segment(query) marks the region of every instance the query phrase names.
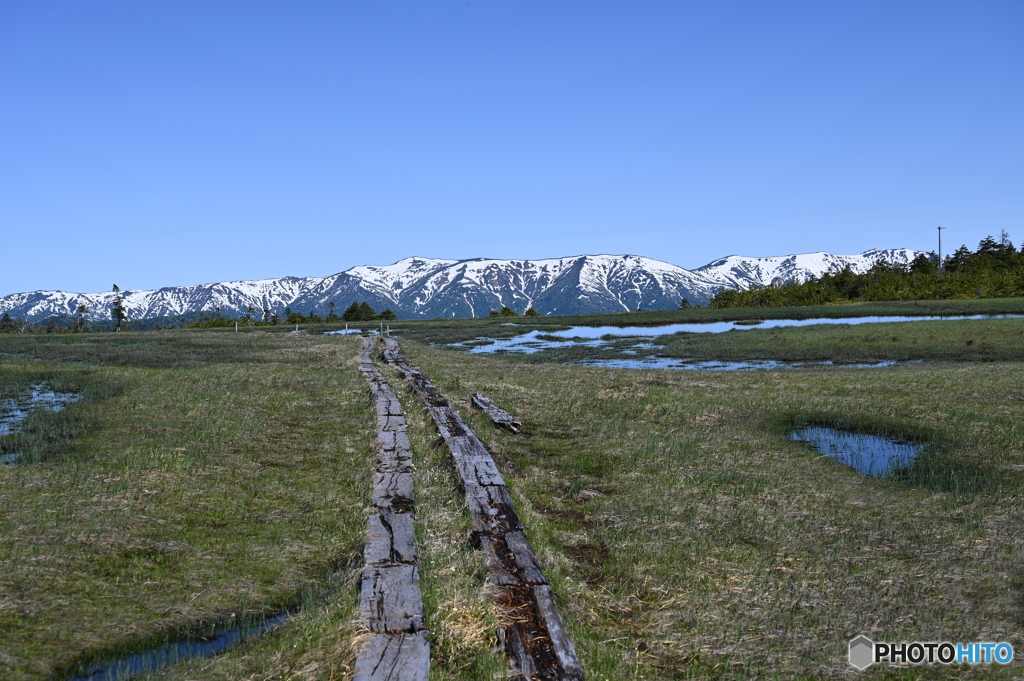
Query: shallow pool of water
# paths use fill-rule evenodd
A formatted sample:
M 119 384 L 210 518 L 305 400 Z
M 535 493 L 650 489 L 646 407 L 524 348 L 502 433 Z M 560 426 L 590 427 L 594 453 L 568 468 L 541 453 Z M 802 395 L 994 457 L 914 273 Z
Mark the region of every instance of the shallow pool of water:
M 498 339 L 480 338 L 465 342 L 452 344 L 453 347 L 467 348 L 470 353 L 493 353 L 498 351 L 530 353 L 549 348 L 557 348 L 577 344 L 597 346 L 604 344 L 601 338 L 605 336 L 662 336 L 681 332 L 710 333 L 824 324 L 844 324 L 855 325 L 873 323 L 949 320 L 966 320 L 1020 318 L 1024 315 L 970 315 L 966 316 L 884 316 L 841 318 L 781 319 L 764 320 L 757 324 L 752 324 L 748 321 L 673 324 L 661 326 L 626 326 L 579 326 L 559 331 L 533 330 L 510 339 Z M 491 344 L 472 346 L 468 345 L 481 340 L 494 340 Z M 573 338 L 586 340 L 573 342 Z
M 577 365 L 615 368 L 644 369 L 708 370 L 713 371 L 745 371 L 820 367 L 827 366 L 857 368 L 870 368 L 896 366 L 902 362 L 884 361 L 872 363 L 852 363 L 836 364 L 830 361 L 789 362 L 770 360 L 727 361 L 717 360 L 691 360 L 676 358 L 652 357 L 640 359 L 605 359 L 583 360 L 569 363 Z
M 855 469 L 863 475 L 880 478 L 889 477 L 894 469 L 909 467 L 923 446 L 914 442 L 896 441 L 878 436 L 852 433 L 825 427 L 809 427 L 794 430 L 790 435 L 793 440 L 808 444 L 822 454 L 835 459 Z
M 12 398 L 0 399 L 0 436 L 9 435 L 19 431 L 22 424 L 33 411 L 40 409 L 58 412 L 64 409 L 68 403 L 75 401 L 81 397 L 76 393 L 68 393 L 55 392 L 44 384 L 32 384 L 27 391 Z M 20 457 L 17 453 L 0 454 L 0 464 L 7 465 L 15 465 Z
M 190 659 L 205 658 L 211 657 L 223 652 L 229 647 L 275 627 L 289 618 L 290 614 L 283 614 L 266 620 L 263 624 L 235 628 L 205 640 L 169 643 L 149 651 L 124 657 L 92 668 L 83 674 L 75 677 L 73 681 L 116 681 L 126 679 L 132 676 L 154 671 L 174 663 Z

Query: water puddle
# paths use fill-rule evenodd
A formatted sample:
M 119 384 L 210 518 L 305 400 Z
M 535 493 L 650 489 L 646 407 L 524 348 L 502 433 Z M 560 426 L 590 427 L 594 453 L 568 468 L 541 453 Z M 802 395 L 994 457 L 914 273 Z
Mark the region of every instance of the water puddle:
M 693 360 L 659 357 L 648 357 L 641 359 L 602 359 L 582 360 L 568 363 L 575 365 L 613 368 L 646 369 L 702 370 L 713 371 L 745 371 L 824 367 L 874 368 L 895 366 L 903 363 L 895 361 L 883 361 L 872 363 L 843 363 L 839 364 L 829 361 L 790 362 L 771 360 L 726 361 L 720 360 Z
M 635 337 L 638 342 L 631 347 L 618 350 L 622 355 L 638 355 L 638 350 L 656 347 L 648 339 L 682 332 L 706 333 L 827 324 L 858 325 L 863 324 L 913 321 L 1004 319 L 1011 318 L 1024 318 L 1024 315 L 1005 314 L 1000 315 L 922 316 L 887 316 L 832 318 L 741 320 L 733 322 L 686 323 L 659 326 L 579 326 L 558 330 L 534 329 L 509 339 L 481 337 L 448 345 L 475 354 L 534 353 L 550 349 L 581 347 L 607 349 L 615 342 L 621 348 L 623 338 Z M 854 368 L 871 368 L 896 366 L 903 362 L 887 361 L 858 364 L 834 364 L 830 361 L 818 362 L 789 362 L 769 360 L 731 361 L 702 361 L 652 356 L 636 358 L 578 360 L 571 364 L 637 369 L 648 368 L 736 371 L 763 369 L 781 369 L 823 366 L 842 366 Z
M 565 330 L 545 331 L 535 329 L 510 339 L 480 338 L 450 345 L 474 353 L 516 352 L 530 353 L 545 349 L 578 345 L 598 347 L 613 339 L 604 337 L 645 336 L 653 337 L 683 332 L 698 333 L 710 333 L 824 324 L 841 324 L 856 325 L 860 324 L 917 321 L 1001 319 L 1024 317 L 1020 315 L 1000 315 L 924 316 L 887 316 L 828 318 L 752 320 L 741 320 L 733 322 L 684 323 L 659 326 L 596 326 L 577 326 Z M 479 341 L 493 341 L 485 345 L 479 345 Z
M 72 681 L 120 681 L 135 675 L 151 672 L 174 663 L 190 659 L 207 658 L 217 655 L 232 646 L 278 626 L 292 616 L 286 613 L 266 620 L 261 624 L 235 628 L 204 640 L 169 643 L 147 652 L 128 656 L 93 667 L 81 675 L 74 677 Z
M 0 436 L 9 435 L 19 431 L 22 424 L 33 411 L 41 409 L 57 412 L 61 411 L 70 403 L 80 398 L 79 394 L 70 392 L 63 393 L 54 391 L 44 384 L 32 384 L 27 391 L 12 398 L 0 399 Z M 0 454 L 0 464 L 7 465 L 15 465 L 20 455 L 16 453 Z
M 864 475 L 879 478 L 889 477 L 893 470 L 909 467 L 923 446 L 912 442 L 892 440 L 878 436 L 852 433 L 824 427 L 810 427 L 793 430 L 791 439 L 808 444 L 822 454 L 829 456 L 853 468 Z

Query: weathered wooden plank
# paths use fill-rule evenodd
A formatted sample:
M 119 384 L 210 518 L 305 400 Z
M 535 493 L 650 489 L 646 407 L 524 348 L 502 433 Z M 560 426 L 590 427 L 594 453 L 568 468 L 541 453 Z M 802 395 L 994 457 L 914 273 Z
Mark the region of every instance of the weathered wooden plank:
M 379 396 L 378 397 L 375 406 L 378 416 L 382 417 L 391 416 L 402 416 L 401 404 L 397 398 L 389 399 Z
M 413 480 L 411 472 L 406 471 L 376 470 L 373 475 L 373 481 L 372 504 L 380 509 L 391 512 L 412 512 L 415 502 L 413 490 Z
M 407 430 L 406 422 L 403 416 L 389 415 L 390 416 L 378 417 L 378 429 L 381 431 L 401 431 L 403 432 Z
M 473 402 L 490 417 L 493 423 L 497 426 L 506 428 L 515 433 L 522 427 L 522 423 L 517 420 L 504 410 L 498 407 L 487 397 L 480 393 L 473 393 L 472 398 Z
M 555 604 L 554 593 L 549 585 L 539 585 L 532 588 L 532 595 L 537 608 L 539 619 L 543 622 L 557 657 L 563 675 L 559 678 L 569 681 L 583 681 L 584 676 L 574 647 L 565 630 L 562 620 Z
M 368 634 L 361 642 L 361 649 L 354 666 L 353 681 L 427 681 L 429 674 L 429 645 L 426 640 L 426 633 L 421 631 L 413 634 Z
M 488 572 L 488 583 L 506 586 L 517 585 L 529 585 L 548 584 L 534 554 L 523 533 L 518 531 L 497 535 L 481 535 L 479 539 L 481 547 L 487 556 Z
M 395 366 L 412 390 L 420 396 L 452 454 L 454 462 L 462 480 L 473 521 L 474 532 L 487 558 L 489 584 L 496 589 L 494 598 L 499 610 L 499 633 L 514 670 L 511 678 L 580 681 L 584 678 L 574 649 L 565 632 L 551 593 L 536 558 L 523 532 L 508 491 L 489 452 L 466 425 L 451 404 L 440 394 L 427 377 L 403 360 L 396 341 L 385 339 L 384 359 Z
M 385 451 L 378 451 L 377 461 L 373 470 L 380 473 L 412 473 L 413 469 L 413 464 L 410 452 L 405 452 L 398 450 L 387 450 Z
M 499 534 L 518 531 L 523 529 L 506 486 L 488 486 L 464 485 L 466 501 L 472 518 L 472 527 L 474 535 L 489 534 Z
M 383 430 L 378 432 L 377 437 L 377 443 L 378 449 L 385 451 L 411 451 L 411 444 L 406 431 L 387 431 Z
M 354 678 L 364 681 L 427 681 L 429 673 L 429 648 L 423 623 L 423 607 L 418 582 L 412 515 L 413 504 L 412 455 L 400 402 L 370 358 L 373 341 L 365 338 L 359 359 L 378 418 L 376 462 L 374 468 L 372 502 L 379 512 L 367 518 L 367 536 L 364 546 L 365 565 L 362 575 L 359 618 L 363 626 L 372 633 L 364 637 L 356 657 Z
M 416 560 L 412 515 L 408 514 L 374 514 L 369 517 L 367 523 L 367 538 L 363 548 L 366 565 L 403 564 L 414 564 Z
M 464 485 L 483 486 L 495 486 L 504 485 L 504 481 L 493 460 L 474 457 L 461 457 L 453 459 Z
M 383 566 L 371 565 L 364 567 L 362 574 L 360 609 L 361 624 L 371 631 L 378 633 L 414 633 L 423 629 L 423 607 L 418 582 L 418 572 L 416 566 L 400 564 Z

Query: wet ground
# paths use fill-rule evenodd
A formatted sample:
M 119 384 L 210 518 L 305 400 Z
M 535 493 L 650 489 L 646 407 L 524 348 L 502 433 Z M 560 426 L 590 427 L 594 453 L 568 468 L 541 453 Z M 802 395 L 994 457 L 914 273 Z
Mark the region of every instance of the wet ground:
M 74 677 L 73 681 L 118 681 L 128 679 L 133 676 L 154 671 L 174 663 L 190 659 L 207 658 L 223 652 L 230 647 L 279 625 L 289 618 L 287 613 L 266 620 L 260 624 L 234 628 L 202 640 L 174 642 L 163 645 L 148 651 L 123 657 L 94 667 L 83 674 Z
M 922 445 L 912 442 L 892 440 L 878 436 L 853 433 L 825 427 L 808 427 L 794 430 L 791 434 L 791 439 L 807 444 L 819 452 L 851 467 L 866 476 L 881 478 L 891 477 L 892 471 L 909 467 L 922 449 Z
M 488 338 L 480 338 L 451 345 L 472 353 L 488 354 L 498 352 L 511 352 L 532 353 L 547 349 L 580 345 L 600 348 L 619 337 L 655 337 L 682 332 L 699 333 L 719 333 L 731 331 L 825 324 L 843 324 L 854 325 L 876 323 L 918 321 L 1020 318 L 1024 315 L 972 315 L 968 316 L 881 316 L 869 317 L 754 320 L 743 320 L 736 322 L 691 323 L 660 326 L 644 326 L 624 327 L 612 326 L 588 327 L 580 326 L 558 331 L 533 330 L 510 339 L 499 340 Z M 664 367 L 669 368 L 692 368 L 688 367 Z
M 79 399 L 79 394 L 68 392 L 64 393 L 54 391 L 44 384 L 33 384 L 27 391 L 12 398 L 0 399 L 0 436 L 8 435 L 17 432 L 21 429 L 22 424 L 33 411 L 41 409 L 57 412 L 62 411 L 69 403 Z M 20 455 L 16 453 L 0 454 L 0 464 L 15 465 Z

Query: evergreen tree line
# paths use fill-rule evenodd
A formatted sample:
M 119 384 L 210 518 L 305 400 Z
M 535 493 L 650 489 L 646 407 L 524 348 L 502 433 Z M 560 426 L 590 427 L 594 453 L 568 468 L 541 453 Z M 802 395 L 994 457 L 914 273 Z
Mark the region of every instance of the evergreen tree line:
M 520 315 L 507 306 L 503 306 L 501 310 L 490 310 L 488 317 L 520 317 Z M 531 307 L 526 310 L 522 316 L 527 317 L 538 317 L 542 315 L 532 307 Z
M 962 246 L 943 260 L 941 269 L 935 253 L 920 254 L 908 265 L 878 261 L 865 274 L 856 274 L 848 266 L 838 272 L 829 272 L 801 283 L 774 284 L 751 288 L 745 291 L 727 290 L 719 292 L 709 303 L 710 308 L 759 307 L 780 307 L 837 304 L 851 302 L 1014 297 L 1024 296 L 1024 244 L 1020 251 L 1014 247 L 1004 231 L 999 241 L 989 236 L 980 242 L 976 252 Z

